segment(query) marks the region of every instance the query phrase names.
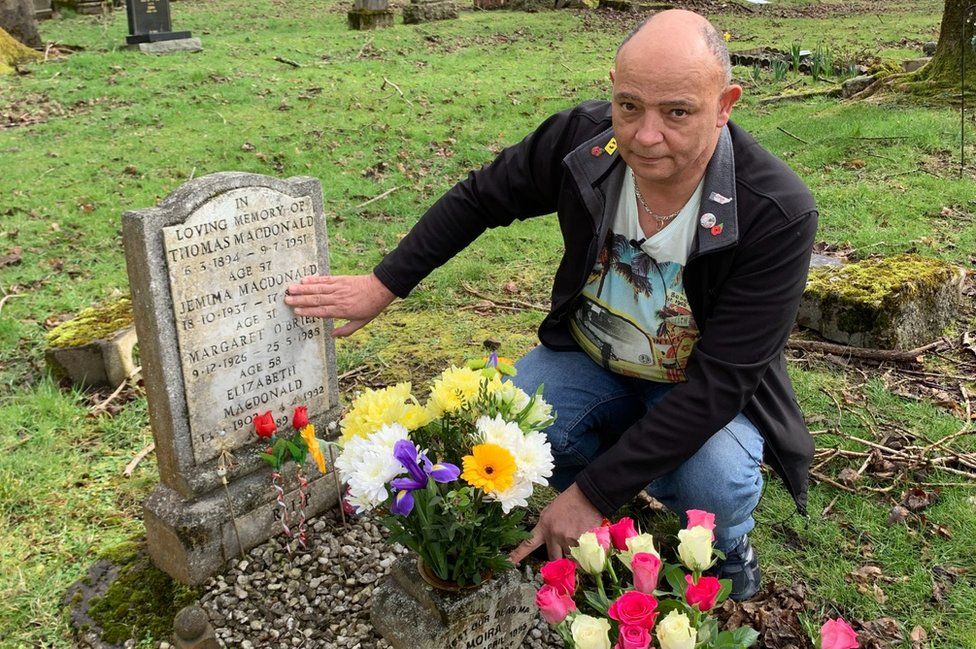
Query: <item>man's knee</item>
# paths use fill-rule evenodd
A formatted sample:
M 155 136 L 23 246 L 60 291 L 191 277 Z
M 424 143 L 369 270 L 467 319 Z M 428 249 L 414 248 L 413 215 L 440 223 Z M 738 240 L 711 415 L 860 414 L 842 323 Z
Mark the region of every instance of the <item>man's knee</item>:
M 747 519 L 758 504 L 763 484 L 761 469 L 762 441 L 755 430 L 746 431 L 746 435 L 756 435 L 757 439 L 746 439 L 742 431 L 727 426 L 715 434 L 698 452 L 678 469 L 673 485 L 681 501 L 690 505 L 686 509 L 701 509 L 715 513 L 717 527 L 729 527 L 737 525 Z

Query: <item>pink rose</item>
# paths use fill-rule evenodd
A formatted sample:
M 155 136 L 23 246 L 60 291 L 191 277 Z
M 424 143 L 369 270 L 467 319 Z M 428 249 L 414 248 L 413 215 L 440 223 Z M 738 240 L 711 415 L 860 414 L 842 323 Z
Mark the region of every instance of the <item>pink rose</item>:
M 654 554 L 641 552 L 634 554 L 631 563 L 631 568 L 634 579 L 634 588 L 640 592 L 651 595 L 655 589 L 657 585 L 662 564 L 660 558 Z
M 617 522 L 609 526 L 609 530 L 613 546 L 618 550 L 623 551 L 628 550 L 626 540 L 638 534 L 632 519 L 628 517 L 623 517 Z
M 575 592 L 576 586 L 576 565 L 574 561 L 567 558 L 563 558 L 557 560 L 546 562 L 539 571 L 546 585 L 550 585 L 560 592 L 567 595 L 571 595 Z
M 713 531 L 712 536 L 712 541 L 715 540 L 714 530 L 715 526 L 715 515 L 703 510 L 692 509 L 686 511 L 688 522 L 686 529 L 690 529 L 697 526 L 703 527 L 708 530 Z
M 552 625 L 558 624 L 564 620 L 570 612 L 575 611 L 577 607 L 575 603 L 571 597 L 561 592 L 552 586 L 547 584 L 542 586 L 537 592 L 535 598 L 535 602 L 545 620 Z
M 649 649 L 651 638 L 648 630 L 642 627 L 636 626 L 625 626 L 621 625 L 618 641 L 614 649 Z
M 704 576 L 700 577 L 697 583 L 694 583 L 692 575 L 685 575 L 685 579 L 688 584 L 685 595 L 685 599 L 689 606 L 698 605 L 700 611 L 705 612 L 710 610 L 714 607 L 718 593 L 721 589 L 721 585 L 718 579 L 710 576 Z
M 611 538 L 610 527 L 607 525 L 602 525 L 589 530 L 589 531 L 595 534 L 599 545 L 605 550 L 609 550 L 611 543 Z
M 622 626 L 638 626 L 649 631 L 653 628 L 657 615 L 657 600 L 652 596 L 636 591 L 627 591 L 612 603 L 608 611 L 608 615 Z
M 821 649 L 856 649 L 860 646 L 857 641 L 857 634 L 843 618 L 838 618 L 835 620 L 828 619 L 821 628 Z

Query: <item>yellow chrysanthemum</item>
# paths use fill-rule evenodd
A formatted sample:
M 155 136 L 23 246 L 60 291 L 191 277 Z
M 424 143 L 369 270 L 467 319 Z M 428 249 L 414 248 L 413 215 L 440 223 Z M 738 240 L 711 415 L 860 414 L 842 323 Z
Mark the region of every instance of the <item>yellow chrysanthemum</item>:
M 319 443 L 315 436 L 315 430 L 313 424 L 309 424 L 301 429 L 300 433 L 302 438 L 305 442 L 309 452 L 321 473 L 326 473 L 326 463 Z
M 463 458 L 463 472 L 460 476 L 469 484 L 486 492 L 503 492 L 512 485 L 517 467 L 513 454 L 503 447 L 495 444 L 480 444 L 473 447 L 472 454 Z
M 475 370 L 465 367 L 452 366 L 447 369 L 433 382 L 427 407 L 432 417 L 436 418 L 446 414 L 454 413 L 477 398 L 481 383 L 485 378 L 481 371 Z M 492 392 L 500 387 L 501 381 L 496 377 L 489 382 L 488 390 Z
M 343 444 L 354 437 L 367 435 L 374 432 L 384 425 L 399 423 L 411 431 L 430 422 L 431 418 L 424 408 L 418 404 L 410 392 L 411 384 L 407 382 L 385 388 L 365 391 L 354 399 L 349 410 L 340 423 Z

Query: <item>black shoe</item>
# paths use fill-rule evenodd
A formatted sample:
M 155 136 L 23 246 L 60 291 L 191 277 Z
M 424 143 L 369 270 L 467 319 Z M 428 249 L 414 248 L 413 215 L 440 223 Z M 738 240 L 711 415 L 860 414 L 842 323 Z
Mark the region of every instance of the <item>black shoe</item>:
M 720 579 L 730 579 L 732 583 L 730 599 L 739 602 L 747 601 L 756 595 L 760 588 L 761 580 L 761 573 L 757 556 L 749 541 L 748 536 L 744 536 L 736 546 L 726 553 L 726 559 L 715 566 L 716 576 Z

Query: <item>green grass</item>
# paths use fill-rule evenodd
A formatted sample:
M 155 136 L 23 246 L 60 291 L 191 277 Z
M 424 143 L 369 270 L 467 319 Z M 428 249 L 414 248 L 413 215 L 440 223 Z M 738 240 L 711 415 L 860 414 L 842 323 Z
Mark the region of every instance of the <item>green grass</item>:
M 313 175 L 323 180 L 334 271 L 367 272 L 441 192 L 555 111 L 608 93 L 610 57 L 629 21 L 570 13 L 465 13 L 456 21 L 359 33 L 346 30 L 343 4 L 316 2 L 183 2 L 173 4 L 174 28 L 191 30 L 207 48 L 200 54 L 154 58 L 123 51 L 124 12 L 103 19 L 72 16 L 41 24 L 45 39 L 85 48 L 64 60 L 32 67 L 28 76 L 0 79 L 0 115 L 50 116 L 40 123 L 0 130 L 0 258 L 13 246 L 22 247 L 22 263 L 0 269 L 0 288 L 15 294 L 0 312 L 0 647 L 71 646 L 59 599 L 98 554 L 141 532 L 140 501 L 156 481 L 156 464 L 148 457 L 129 479 L 121 475 L 126 462 L 151 439 L 144 398 L 131 401 L 115 416 L 88 417 L 88 396 L 58 388 L 43 371 L 44 321 L 128 290 L 119 229 L 123 211 L 151 206 L 191 177 L 232 169 L 280 176 Z M 854 256 L 915 250 L 964 264 L 976 246 L 976 189 L 971 168 L 958 179 L 958 114 L 951 110 L 893 102 L 852 104 L 823 99 L 761 106 L 758 99 L 791 87 L 824 87 L 790 75 L 777 85 L 767 73 L 755 84 L 748 69 L 736 68 L 748 91 L 734 118 L 805 178 L 822 208 L 820 239 L 856 249 Z M 757 514 L 762 523 L 754 536 L 771 579 L 809 583 L 820 610 L 808 612 L 812 624 L 831 611 L 866 620 L 889 614 L 910 630 L 918 623 L 928 630 L 933 647 L 973 647 L 973 582 L 962 577 L 941 605 L 931 602 L 931 570 L 936 565 L 974 567 L 969 548 L 976 526 L 970 488 L 947 489 L 925 515 L 952 530 L 951 540 L 911 526 L 886 527 L 889 503 L 880 497 L 848 495 L 818 484 L 811 490 L 811 519 L 789 518 L 791 501 L 774 479 Z M 541 312 L 466 309 L 479 300 L 462 287 L 497 296 L 512 281 L 517 299 L 544 305 L 561 248 L 554 219 L 535 219 L 487 236 L 425 281 L 413 295 L 367 329 L 338 345 L 340 373 L 367 363 L 371 381 L 420 380 L 494 336 L 515 357 L 533 346 Z M 879 17 L 867 7 L 826 20 L 736 13 L 712 16 L 718 27 L 733 33 L 732 48 L 829 44 L 834 52 L 905 58 L 937 31 L 941 3 L 897 1 Z M 864 397 L 858 407 L 881 413 L 930 438 L 958 429 L 960 421 L 933 406 L 894 397 L 875 381 L 861 388 L 829 367 L 792 366 L 800 400 L 810 418 L 836 422 L 835 404 L 822 390 Z M 846 575 L 865 563 L 864 545 L 893 582 L 882 582 L 886 603 L 857 592 Z M 351 208 L 394 187 L 398 191 L 358 212 Z M 844 415 L 843 431 L 862 431 L 860 418 Z M 795 0 L 779 3 L 799 10 L 826 3 Z M 837 502 L 826 520 L 817 515 L 836 495 Z M 301 63 L 298 69 L 274 61 L 276 55 Z M 830 435 L 817 438 L 820 445 L 843 443 Z

